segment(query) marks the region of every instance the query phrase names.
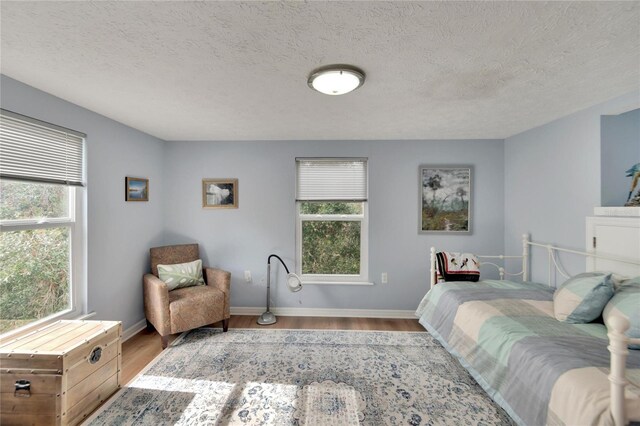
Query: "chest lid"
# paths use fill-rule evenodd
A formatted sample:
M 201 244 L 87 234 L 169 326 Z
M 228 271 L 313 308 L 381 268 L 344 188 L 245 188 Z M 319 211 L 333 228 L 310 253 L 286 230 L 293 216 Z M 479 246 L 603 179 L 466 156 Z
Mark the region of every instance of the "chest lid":
M 0 341 L 0 355 L 4 358 L 11 354 L 27 354 L 32 355 L 36 354 L 47 355 L 64 355 L 79 347 L 88 340 L 105 333 L 115 327 L 119 326 L 120 322 L 114 321 L 65 320 L 60 320 L 47 325 L 36 330 L 17 337 Z

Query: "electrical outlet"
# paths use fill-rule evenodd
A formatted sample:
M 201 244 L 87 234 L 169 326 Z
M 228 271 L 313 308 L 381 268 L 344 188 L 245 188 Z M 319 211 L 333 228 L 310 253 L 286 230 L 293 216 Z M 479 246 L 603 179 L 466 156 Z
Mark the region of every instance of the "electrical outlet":
M 245 282 L 247 283 L 251 283 L 252 281 L 251 271 L 247 270 L 245 270 L 244 273 Z
M 388 282 L 388 276 L 386 272 L 382 272 L 384 273 L 381 273 L 381 283 L 383 284 L 387 284 Z

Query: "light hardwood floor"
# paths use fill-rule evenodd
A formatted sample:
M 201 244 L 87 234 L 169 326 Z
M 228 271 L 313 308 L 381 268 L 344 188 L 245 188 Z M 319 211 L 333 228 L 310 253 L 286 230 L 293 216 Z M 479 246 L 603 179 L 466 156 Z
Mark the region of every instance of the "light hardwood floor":
M 286 317 L 280 316 L 277 323 L 269 326 L 261 326 L 256 323 L 258 316 L 232 316 L 229 325 L 229 329 L 238 328 L 289 329 L 324 329 L 347 330 L 371 330 L 394 331 L 426 331 L 415 319 L 386 319 L 352 318 L 302 317 Z M 126 384 L 133 378 L 162 351 L 160 337 L 155 331 L 149 331 L 145 329 L 122 344 L 122 366 L 121 384 Z M 179 335 L 174 335 L 169 338 L 170 345 Z M 219 323 L 213 326 L 221 326 Z

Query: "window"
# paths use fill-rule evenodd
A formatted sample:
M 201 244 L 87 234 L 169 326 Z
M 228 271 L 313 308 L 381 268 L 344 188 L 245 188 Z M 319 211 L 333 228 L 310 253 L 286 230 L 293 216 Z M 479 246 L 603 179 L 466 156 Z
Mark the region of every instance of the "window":
M 1 109 L 0 117 L 0 334 L 37 323 L 55 319 L 77 316 L 84 311 L 84 244 L 82 219 L 84 135 Z
M 368 279 L 368 216 L 367 193 L 367 160 L 347 158 L 317 159 L 296 159 L 297 171 L 296 202 L 297 215 L 296 250 L 296 268 L 304 283 L 366 283 Z

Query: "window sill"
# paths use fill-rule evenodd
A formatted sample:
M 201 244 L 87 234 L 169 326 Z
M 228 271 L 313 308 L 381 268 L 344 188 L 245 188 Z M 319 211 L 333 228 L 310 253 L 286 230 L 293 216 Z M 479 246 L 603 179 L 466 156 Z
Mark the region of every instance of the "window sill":
M 370 286 L 375 284 L 376 283 L 370 282 L 365 282 L 333 281 L 304 281 L 303 279 L 302 284 L 305 285 L 363 285 Z
M 86 320 L 96 315 L 95 311 L 87 314 L 80 314 L 78 310 L 70 309 L 65 310 L 41 319 L 35 321 L 15 329 L 7 331 L 3 334 L 0 334 L 1 340 L 13 339 L 45 327 L 59 320 Z

